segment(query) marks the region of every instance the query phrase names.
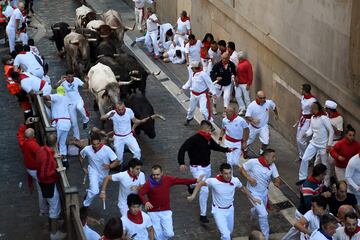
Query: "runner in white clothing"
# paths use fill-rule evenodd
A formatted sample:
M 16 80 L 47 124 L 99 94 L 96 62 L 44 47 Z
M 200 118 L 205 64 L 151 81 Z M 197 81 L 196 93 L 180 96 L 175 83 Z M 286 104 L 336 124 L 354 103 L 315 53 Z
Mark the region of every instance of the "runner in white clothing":
M 88 212 L 86 207 L 82 207 L 81 209 L 80 207 L 80 219 L 82 223 L 83 227 L 84 235 L 85 233 L 86 240 L 97 240 L 101 239 L 100 235 L 89 227 L 87 224 L 88 218 Z
M 121 218 L 123 226 L 126 232 L 127 237 L 133 240 L 154 240 L 154 230 L 152 222 L 150 216 L 146 213 L 141 210 L 142 204 L 140 197 L 136 194 L 131 193 L 127 198 L 127 206 L 129 210 Z
M 359 240 L 360 238 L 360 227 L 358 226 L 358 222 L 359 220 L 357 214 L 354 212 L 350 212 L 345 215 L 345 226 L 341 227 L 339 227 L 336 231 L 335 235 L 333 237 L 334 240 Z
M 25 46 L 27 47 L 23 47 L 22 51 L 20 51 L 17 55 L 14 60 L 14 71 L 18 71 L 19 67 L 24 72 L 28 72 L 37 77 L 41 79 L 42 79 L 44 75 L 43 60 L 38 56 L 31 52 L 29 46 Z
M 332 145 L 334 132 L 329 119 L 323 111 L 322 107 L 319 102 L 314 102 L 311 106 L 311 111 L 312 115 L 309 129 L 305 133 L 304 137 L 312 137 L 309 144 L 304 152 L 299 171 L 299 181 L 305 180 L 308 175 L 308 164 L 311 159 L 318 153 L 319 153 L 321 161 L 327 168 L 327 173 L 325 177 L 324 184 L 329 187 L 330 183 L 330 179 L 328 157 L 328 151 L 330 151 Z M 315 164 L 319 163 L 316 160 Z
M 208 53 L 210 60 L 208 66 L 206 70 L 206 71 L 210 76 L 210 73 L 214 65 L 221 60 L 221 52 L 216 41 L 212 41 L 210 45 L 210 50 L 209 48 Z
M 346 168 L 345 174 L 345 178 L 349 185 L 349 191 L 354 194 L 357 200 L 359 206 L 360 204 L 360 151 L 359 154 L 357 154 L 350 159 Z
M 133 193 L 137 193 L 138 191 L 145 182 L 145 176 L 143 172 L 141 172 L 142 162 L 137 159 L 132 159 L 128 164 L 128 171 L 121 172 L 107 176 L 104 181 L 102 187 L 100 196 L 104 201 L 106 198 L 106 189 L 109 181 L 119 182 L 118 208 L 119 208 L 121 216 L 125 216 L 128 210 L 128 206 L 126 200 L 129 194 Z
M 328 214 L 324 214 L 321 218 L 320 220 L 320 224 L 321 226 L 318 230 L 313 232 L 309 239 L 310 240 L 329 240 L 334 239 L 331 237 L 335 234 L 337 227 L 337 222 L 336 218 L 332 215 Z
M 79 78 L 75 77 L 73 71 L 70 70 L 66 72 L 66 76 L 63 76 L 58 82 L 55 86 L 62 86 L 65 88 L 66 96 L 69 98 L 71 106 L 70 107 L 70 114 L 73 132 L 74 137 L 78 140 L 80 140 L 80 135 L 77 118 L 77 113 L 80 113 L 82 119 L 83 125 L 83 129 L 87 128 L 89 121 L 89 117 L 88 117 L 85 109 L 84 102 L 79 92 L 79 87 L 84 87 L 85 83 L 81 80 Z
M 26 72 L 20 74 L 17 72 L 13 71 L 9 74 L 14 82 L 20 83 L 21 87 L 26 93 L 31 94 L 37 94 L 41 93 L 45 96 L 50 94 L 52 89 L 51 87 L 46 81 L 39 78 L 31 74 Z
M 240 163 L 241 152 L 243 148 L 246 148 L 246 144 L 249 134 L 249 128 L 247 122 L 241 117 L 236 114 L 234 107 L 230 106 L 226 109 L 226 117 L 222 121 L 222 126 L 221 131 L 219 137 L 219 141 L 222 141 L 223 136 L 225 135 L 225 141 L 224 143 L 225 147 L 233 148 L 237 149 L 231 152 L 226 153 L 227 157 L 227 162 L 232 166 L 238 166 Z
M 23 19 L 22 13 L 21 13 L 25 8 L 25 7 L 24 3 L 20 2 L 18 4 L 18 8 L 13 11 L 6 27 L 6 33 L 8 37 L 9 43 L 10 53 L 15 50 L 15 46 L 16 36 L 20 34 L 20 30 Z M 9 8 L 11 8 L 10 5 Z
M 197 40 L 193 34 L 190 34 L 188 38 L 190 40 L 186 43 L 185 48 L 185 55 L 186 63 L 188 71 L 188 80 L 190 80 L 193 75 L 193 71 L 191 65 L 192 62 L 197 61 L 201 63 L 200 51 L 201 51 L 202 44 L 200 40 Z
M 190 122 L 193 118 L 197 104 L 199 103 L 200 110 L 205 120 L 213 121 L 211 114 L 211 104 L 210 99 L 208 94 L 209 90 L 215 96 L 216 90 L 208 74 L 202 71 L 201 63 L 199 61 L 195 61 L 191 63 L 192 72 L 194 72 L 191 78 L 182 86 L 181 92 L 182 94 L 184 89 L 190 89 L 191 92 L 190 97 L 190 102 L 186 118 L 185 126 L 189 125 Z
M 230 57 L 230 61 L 232 61 L 235 65 L 236 66 L 237 66 L 239 61 L 238 58 L 238 54 L 236 50 L 235 51 L 236 46 L 235 48 L 235 43 L 233 42 L 228 42 L 227 45 L 227 52 L 228 52 Z
M 260 228 L 265 237 L 266 240 L 270 239 L 269 238 L 269 232 L 268 213 L 266 209 L 267 204 L 268 200 L 268 190 L 271 179 L 276 187 L 279 187 L 281 184 L 281 180 L 274 162 L 276 157 L 275 154 L 275 150 L 271 149 L 265 149 L 262 156 L 258 158 L 250 159 L 246 162 L 240 167 L 240 172 L 247 180 L 247 187 L 254 198 L 261 199 L 261 205 L 255 205 L 251 210 L 252 215 L 258 214 Z
M 144 14 L 145 3 L 152 4 L 153 4 L 154 1 L 152 0 L 133 0 L 135 7 L 135 20 L 138 30 L 141 31 L 143 30 L 143 26 Z
M 260 155 L 264 149 L 266 149 L 269 144 L 269 129 L 268 125 L 269 119 L 270 109 L 274 110 L 275 115 L 275 119 L 278 119 L 278 114 L 277 109 L 275 103 L 271 100 L 267 100 L 264 91 L 258 91 L 255 99 L 248 107 L 244 118 L 248 121 L 249 125 L 250 134 L 247 143 L 248 146 L 253 143 L 253 142 L 259 133 L 259 138 L 262 144 L 260 151 Z M 244 152 L 246 156 L 246 148 Z
M 159 22 L 158 18 L 151 8 L 147 8 L 147 20 L 146 18 L 147 31 L 145 37 L 145 44 L 150 54 L 154 51 L 155 57 L 154 55 L 154 59 L 159 59 L 160 50 L 159 45 L 157 40 L 158 36 L 158 26 Z
M 124 102 L 120 102 L 115 105 L 115 109 L 109 112 L 100 118 L 103 121 L 108 119 L 113 121 L 114 135 L 114 146 L 116 154 L 121 164 L 123 161 L 124 146 L 126 145 L 132 153 L 134 158 L 141 160 L 141 151 L 139 146 L 133 134 L 134 129 L 140 124 L 145 122 L 151 118 L 149 117 L 145 118 L 141 120 L 138 119 L 134 116 L 134 112 L 130 108 L 126 108 Z M 135 123 L 131 128 L 131 122 Z
M 196 195 L 199 191 L 202 186 L 208 186 L 212 191 L 212 197 L 213 201 L 212 206 L 212 213 L 214 217 L 217 227 L 221 235 L 221 240 L 231 240 L 231 235 L 233 231 L 234 223 L 234 208 L 233 204 L 234 200 L 234 196 L 236 188 L 240 188 L 243 193 L 248 197 L 251 202 L 255 205 L 261 204 L 260 200 L 252 196 L 247 188 L 241 184 L 240 180 L 236 177 L 233 177 L 232 169 L 231 165 L 227 163 L 220 164 L 220 170 L 219 174 L 214 178 L 209 178 L 197 184 L 192 195 L 188 197 L 188 200 L 191 201 L 195 199 Z
M 83 202 L 83 207 L 89 207 L 96 195 L 100 192 L 99 188 L 102 184 L 105 177 L 109 174 L 109 170 L 120 165 L 116 155 L 111 148 L 101 143 L 101 138 L 97 133 L 92 133 L 90 140 L 92 145 L 87 146 L 80 151 L 79 157 L 80 163 L 84 172 L 89 178 L 89 188 L 86 190 L 87 192 Z M 88 159 L 89 163 L 87 171 L 83 166 L 83 162 L 85 158 Z
M 302 86 L 301 107 L 301 116 L 297 123 L 297 131 L 296 136 L 297 146 L 299 154 L 299 160 L 301 160 L 306 149 L 309 143 L 308 139 L 303 137 L 310 126 L 310 122 L 312 114 L 311 113 L 311 105 L 318 100 L 311 94 L 311 86 L 308 84 L 303 84 Z
M 188 38 L 189 34 L 191 34 L 191 28 L 190 19 L 187 15 L 187 13 L 186 11 L 182 11 L 179 18 L 178 19 L 175 28 L 177 29 L 175 33 L 174 42 L 175 40 L 176 45 L 181 45 L 179 46 L 183 47 L 185 46 L 185 42 Z

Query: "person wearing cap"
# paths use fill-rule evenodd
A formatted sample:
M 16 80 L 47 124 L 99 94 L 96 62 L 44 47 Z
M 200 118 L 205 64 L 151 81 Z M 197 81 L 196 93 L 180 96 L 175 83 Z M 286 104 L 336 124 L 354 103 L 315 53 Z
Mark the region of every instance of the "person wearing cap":
M 355 155 L 350 159 L 345 171 L 345 179 L 349 185 L 349 191 L 354 194 L 357 200 L 359 206 L 360 204 L 360 150 L 359 153 Z
M 302 86 L 301 93 L 302 93 L 301 100 L 301 114 L 300 118 L 297 123 L 297 130 L 296 137 L 297 145 L 299 156 L 299 160 L 301 160 L 306 149 L 309 143 L 309 139 L 303 137 L 310 126 L 310 122 L 312 114 L 311 113 L 311 105 L 318 100 L 311 94 L 311 85 L 307 84 L 303 84 Z
M 179 150 L 178 155 L 178 162 L 180 166 L 180 171 L 184 173 L 187 169 L 187 167 L 184 160 L 186 151 L 188 153 L 189 159 L 190 171 L 193 177 L 197 179 L 200 175 L 204 175 L 204 179 L 211 177 L 211 165 L 210 160 L 211 150 L 228 153 L 233 151 L 236 148 L 225 148 L 216 143 L 211 136 L 212 126 L 211 121 L 203 120 L 200 125 L 200 129 L 198 133 L 187 139 L 182 145 Z M 201 188 L 199 196 L 200 214 L 200 221 L 204 223 L 208 223 L 209 221 L 207 217 L 207 210 L 208 188 L 205 186 Z M 192 193 L 193 189 L 189 186 L 189 193 Z
M 59 152 L 62 156 L 62 159 L 64 167 L 68 168 L 69 164 L 66 157 L 67 155 L 67 147 L 66 143 L 67 137 L 71 127 L 70 110 L 70 103 L 69 99 L 65 95 L 65 88 L 61 86 L 56 89 L 58 93 L 48 95 L 43 97 L 45 101 L 51 101 L 51 122 L 52 126 L 56 128 L 57 134 L 57 141 L 59 148 Z
M 253 78 L 253 72 L 251 63 L 250 63 L 246 57 L 246 56 L 245 52 L 241 51 L 239 51 L 237 55 L 238 61 L 239 61 L 237 65 L 237 74 L 234 82 L 235 84 L 235 95 L 237 102 L 239 106 L 239 115 L 243 115 L 246 110 L 246 109 L 250 103 L 250 96 L 249 91 L 252 84 Z
M 225 108 L 225 111 L 229 104 L 230 103 L 233 86 L 232 81 L 236 76 L 236 67 L 234 63 L 229 60 L 229 54 L 230 53 L 226 52 L 221 55 L 221 61 L 220 61 L 214 65 L 210 73 L 211 78 L 214 83 L 216 90 L 216 98 L 213 99 L 214 106 L 213 113 L 215 114 L 217 113 L 216 106 L 216 99 L 220 97 L 224 92 L 223 96 L 224 100 L 224 110 Z
M 199 103 L 200 108 L 200 112 L 201 112 L 205 120 L 213 121 L 211 113 L 211 104 L 209 96 L 209 90 L 216 99 L 216 90 L 208 74 L 203 71 L 200 61 L 193 61 L 191 64 L 191 68 L 193 73 L 189 80 L 182 86 L 181 93 L 186 89 L 190 89 L 191 92 L 190 97 L 190 102 L 186 118 L 185 126 L 189 125 L 190 122 L 193 118 L 197 104 Z
M 152 9 L 153 8 L 148 7 L 147 9 L 147 13 L 146 26 L 147 29 L 145 37 L 145 43 L 150 55 L 154 50 L 154 58 L 155 60 L 159 59 L 160 50 L 157 39 L 158 37 L 158 24 L 160 23 L 158 18 Z
M 306 132 L 303 137 L 306 138 L 312 137 L 309 144 L 304 152 L 299 171 L 299 182 L 300 182 L 306 179 L 308 175 L 308 164 L 311 159 L 318 153 L 320 154 L 320 160 L 328 169 L 324 180 L 325 186 L 329 187 L 330 183 L 329 165 L 328 158 L 328 153 L 331 148 L 333 140 L 334 131 L 329 119 L 326 115 L 320 103 L 315 101 L 311 106 L 311 111 L 312 115 L 309 129 Z M 315 161 L 315 165 L 320 162 Z

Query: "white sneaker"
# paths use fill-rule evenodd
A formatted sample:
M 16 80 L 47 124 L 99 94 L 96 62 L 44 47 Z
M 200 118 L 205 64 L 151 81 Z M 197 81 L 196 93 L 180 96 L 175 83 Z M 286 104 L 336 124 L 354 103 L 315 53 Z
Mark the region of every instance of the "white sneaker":
M 67 234 L 60 231 L 58 231 L 54 234 L 50 234 L 50 240 L 60 240 L 66 238 Z

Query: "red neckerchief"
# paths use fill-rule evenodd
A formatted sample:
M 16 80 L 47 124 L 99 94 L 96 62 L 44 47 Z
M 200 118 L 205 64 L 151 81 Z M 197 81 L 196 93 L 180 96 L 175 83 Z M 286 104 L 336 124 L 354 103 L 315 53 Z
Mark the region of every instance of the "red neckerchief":
M 265 157 L 264 156 L 260 156 L 258 159 L 259 163 L 263 166 L 270 170 L 270 165 L 265 161 Z
M 327 115 L 322 111 L 318 111 L 318 113 L 312 115 L 315 117 L 320 117 L 324 115 Z
M 130 177 L 131 177 L 133 182 L 138 179 L 138 176 L 134 175 L 133 176 L 129 170 L 127 172 Z
M 357 233 L 360 232 L 360 228 L 358 225 L 356 229 L 354 232 L 350 233 L 349 233 L 346 228 L 345 226 L 344 230 L 346 234 L 347 235 L 348 235 L 351 240 L 352 236 L 353 236 Z
M 121 116 L 123 116 L 125 114 L 126 110 L 126 108 L 122 114 L 116 109 L 115 108 L 116 113 Z
M 127 215 L 128 219 L 134 223 L 137 224 L 141 224 L 143 223 L 143 219 L 142 212 L 140 211 L 136 214 L 138 215 L 135 215 L 131 214 L 129 210 L 128 209 Z
M 195 71 L 193 71 L 193 75 L 194 77 L 196 73 L 203 71 L 203 68 L 201 67 L 199 68 L 195 68 Z
M 112 239 L 105 237 L 107 236 L 103 236 L 102 235 L 101 240 L 110 240 Z
M 229 120 L 229 122 L 232 122 L 237 116 L 238 115 L 234 114 L 233 115 Z
M 196 39 L 192 45 L 190 41 L 189 40 L 189 45 L 192 46 L 194 46 L 197 42 L 197 41 Z
M 205 42 L 202 42 L 204 49 L 205 47 L 208 51 L 209 50 L 211 45 L 210 44 L 208 41 L 203 41 Z
M 336 112 L 332 112 L 328 113 L 328 116 L 330 119 L 335 118 L 339 116 L 340 116 L 339 112 L 335 111 Z
M 314 183 L 319 184 L 322 182 L 318 180 L 315 178 L 316 177 L 310 176 L 306 179 L 309 181 Z
M 222 175 L 217 175 L 216 178 L 217 180 L 224 183 L 229 183 L 232 187 L 234 185 L 231 181 L 231 179 L 228 181 L 225 180 Z
M 227 68 L 229 65 L 229 61 L 225 62 L 227 63 L 222 62 L 222 64 L 224 68 L 224 69 L 228 69 Z
M 208 141 L 211 139 L 211 133 L 206 133 L 205 131 L 199 130 L 198 133 L 202 136 Z
M 29 77 L 29 76 L 23 73 L 19 75 L 19 79 L 20 81 L 24 79 Z
M 263 104 L 260 103 L 259 99 L 256 98 L 255 100 L 258 105 L 262 106 Z
M 26 54 L 28 52 L 24 51 L 21 51 L 17 54 Z
M 306 93 L 303 95 L 304 99 L 308 99 L 315 98 L 311 93 Z
M 222 54 L 226 52 L 226 48 L 225 50 L 221 50 L 220 48 L 221 54 Z
M 180 18 L 182 22 L 186 22 L 188 19 L 190 22 L 190 18 L 186 16 L 187 17 L 180 17 Z
M 94 153 L 97 153 L 104 145 L 105 144 L 100 144 L 98 149 L 97 150 L 93 147 L 92 147 L 94 151 Z

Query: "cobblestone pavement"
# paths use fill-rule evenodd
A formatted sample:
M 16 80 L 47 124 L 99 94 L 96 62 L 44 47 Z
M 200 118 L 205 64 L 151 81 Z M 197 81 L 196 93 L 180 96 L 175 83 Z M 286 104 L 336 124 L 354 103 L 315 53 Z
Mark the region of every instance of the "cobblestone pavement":
M 1 209 L 0 234 L 5 234 L 4 239 L 47 239 L 47 220 L 38 216 L 37 197 L 29 194 L 26 188 L 26 178 L 21 155 L 18 148 L 15 136 L 16 130 L 22 118 L 19 108 L 8 106 L 15 106 L 16 102 L 13 97 L 8 94 L 4 94 L 0 107 L 3 113 L 0 117 L 1 123 L 0 129 L 4 137 L 0 142 L 2 146 L 1 156 L 2 164 L 0 175 L 3 183 L 0 192 L 0 205 Z M 151 77 L 148 80 L 147 96 L 153 105 L 156 112 L 163 114 L 166 118 L 166 122 L 156 121 L 157 137 L 154 139 L 149 139 L 143 135 L 138 137 L 144 159 L 144 172 L 148 173 L 152 165 L 157 163 L 163 166 L 166 174 L 191 177 L 187 174 L 183 175 L 179 173 L 176 159 L 178 149 L 184 140 L 196 132 L 196 125 L 186 128 L 182 124 L 186 111 L 180 105 L 155 78 Z M 175 239 L 218 239 L 219 235 L 210 212 L 210 205 L 208 212 L 210 219 L 210 224 L 204 225 L 199 223 L 198 218 L 199 213 L 197 201 L 188 204 L 186 200 L 187 192 L 185 187 L 177 186 L 172 189 L 171 203 L 173 212 Z M 73 22 L 76 8 L 79 4 L 74 0 L 53 1 L 47 0 L 35 1 L 35 10 L 48 31 L 51 24 L 60 21 Z M 235 224 L 234 237 L 246 236 L 252 229 L 257 228 L 257 222 L 249 221 L 249 203 L 242 194 L 237 193 L 235 199 Z M 49 63 L 50 67 L 50 76 L 55 82 L 65 70 L 64 62 L 60 60 L 56 54 L 55 45 L 46 38 L 51 34 L 49 33 L 36 44 Z M 108 219 L 119 214 L 116 204 L 118 189 L 117 184 L 110 184 L 108 192 L 107 209 L 103 211 L 101 202 L 97 197 L 92 204 L 90 213 L 91 217 Z M 83 177 L 77 159 L 71 159 L 71 167 L 68 171 L 70 183 L 79 187 L 81 200 L 87 187 L 81 184 Z M 271 232 L 278 233 L 286 231 L 290 226 L 280 213 L 274 211 L 270 213 L 270 223 Z M 129 8 L 121 2 L 112 0 L 103 0 L 95 2 L 102 5 L 103 9 L 111 7 L 126 12 Z M 218 153 L 212 153 L 213 175 L 215 175 L 219 165 L 225 160 L 225 155 Z M 92 97 L 84 91 L 83 96 L 87 106 L 92 107 Z M 91 123 L 98 125 L 99 113 L 91 111 Z M 3 92 L 7 92 L 3 83 L 0 87 Z M 18 187 L 19 181 L 23 182 L 22 188 Z M 86 132 L 82 131 L 82 136 L 86 138 Z M 101 227 L 95 227 L 98 231 Z

